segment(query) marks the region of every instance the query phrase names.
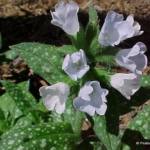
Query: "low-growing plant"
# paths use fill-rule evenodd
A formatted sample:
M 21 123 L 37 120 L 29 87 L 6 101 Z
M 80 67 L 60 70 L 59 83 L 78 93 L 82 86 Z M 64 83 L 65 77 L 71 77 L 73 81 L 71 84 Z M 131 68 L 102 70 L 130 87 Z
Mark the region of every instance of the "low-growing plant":
M 132 110 L 133 106 L 138 106 L 146 101 L 150 98 L 149 90 L 150 82 L 150 77 L 147 75 L 143 75 L 143 71 L 147 66 L 148 60 L 145 54 L 146 48 L 145 44 L 141 42 L 136 43 L 133 47 L 125 49 L 120 49 L 118 45 L 126 39 L 141 35 L 143 32 L 139 23 L 134 21 L 134 17 L 130 14 L 125 21 L 123 15 L 110 10 L 106 16 L 104 23 L 100 31 L 98 15 L 93 6 L 89 6 L 89 21 L 85 29 L 79 23 L 77 15 L 80 7 L 74 2 L 70 1 L 66 3 L 62 1 L 55 6 L 55 11 L 51 12 L 52 18 L 51 23 L 65 31 L 73 45 L 65 45 L 58 47 L 51 45 L 32 42 L 33 43 L 22 43 L 10 46 L 10 51 L 6 52 L 6 58 L 13 59 L 17 56 L 21 57 L 33 71 L 50 84 L 40 87 L 39 92 L 42 99 L 38 103 L 28 90 L 28 82 L 24 82 L 16 84 L 6 81 L 1 81 L 6 91 L 0 98 L 0 131 L 1 135 L 0 144 L 0 150 L 54 150 L 87 149 L 88 144 L 96 150 L 104 149 L 111 150 L 123 150 L 130 149 L 126 136 L 127 130 L 135 131 L 141 134 L 143 138 L 142 140 L 150 139 L 150 134 L 149 130 L 150 126 L 150 110 L 148 105 L 144 105 L 142 111 L 138 112 L 137 116 L 129 122 L 126 130 L 119 129 L 119 116 L 127 113 Z M 90 125 L 90 129 L 93 130 L 92 135 L 85 138 L 81 136 L 82 131 L 82 127 L 87 121 Z M 136 148 L 136 143 L 132 143 Z M 119 67 L 125 70 L 117 69 Z M 84 145 L 84 142 L 89 143 Z

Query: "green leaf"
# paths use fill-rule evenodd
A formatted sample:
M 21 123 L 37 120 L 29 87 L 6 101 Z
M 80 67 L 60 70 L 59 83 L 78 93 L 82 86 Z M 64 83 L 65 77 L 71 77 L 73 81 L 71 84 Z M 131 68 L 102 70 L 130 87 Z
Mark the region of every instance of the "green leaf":
M 71 96 L 71 98 L 67 100 L 66 109 L 64 114 L 63 114 L 65 122 L 66 122 L 70 123 L 75 134 L 76 132 L 79 136 L 80 135 L 82 123 L 83 123 L 83 120 L 85 117 L 83 113 L 74 109 L 73 104 L 73 99 Z
M 86 28 L 86 50 L 88 50 L 90 48 L 91 44 L 96 36 L 99 29 L 98 20 L 97 12 L 96 11 L 93 6 L 90 6 L 89 9 L 89 22 Z
M 98 18 L 97 13 L 93 6 L 90 6 L 89 11 L 89 22 L 85 30 L 81 25 L 80 30 L 77 34 L 76 36 L 69 36 L 69 37 L 71 40 L 73 44 L 77 49 L 82 49 L 86 51 L 84 52 L 88 51 L 87 53 L 87 56 L 90 57 L 90 54 L 88 54 L 89 53 L 91 52 L 89 51 L 91 44 L 93 41 L 95 37 L 96 35 L 97 37 L 98 28 L 99 30 L 98 22 Z
M 141 86 L 144 87 L 150 88 L 150 75 L 143 75 L 141 79 Z
M 86 48 L 85 32 L 84 28 L 83 28 L 81 25 L 80 30 L 75 36 L 69 36 L 70 40 L 71 38 L 72 43 L 76 48 L 77 50 L 81 49 L 86 50 L 85 48 Z
M 91 143 L 93 146 L 93 150 L 107 150 L 105 146 L 102 144 L 104 143 L 102 143 L 98 141 L 99 142 L 91 142 Z
M 102 48 L 101 48 L 99 53 L 97 54 L 95 58 L 96 62 L 98 62 L 102 64 L 110 67 L 114 67 L 118 66 L 115 60 L 115 57 L 117 53 L 119 50 L 118 48 L 108 47 L 104 47 Z
M 4 115 L 4 122 L 1 121 L 1 122 L 0 126 L 4 127 L 5 125 L 5 129 L 8 129 L 15 125 L 15 124 L 19 122 L 16 121 L 19 121 L 20 123 L 20 118 L 24 115 L 26 115 L 27 118 L 26 119 L 30 120 L 30 124 L 32 123 L 35 118 L 34 114 L 35 112 L 31 115 L 30 112 L 35 105 L 35 101 L 31 94 L 27 91 L 28 85 L 26 82 L 21 83 L 16 85 L 16 84 L 4 81 L 2 81 L 2 82 L 6 89 L 6 93 L 1 96 L 0 97 L 0 111 L 1 109 Z M 25 121 L 23 124 L 26 125 Z M 31 116 L 32 116 L 34 117 L 32 119 Z M 38 118 L 36 121 L 33 122 L 37 122 Z
M 5 81 L 2 81 L 2 83 L 6 89 L 6 91 L 11 98 L 12 98 L 15 103 L 15 104 L 18 108 L 19 109 L 25 114 L 28 113 L 31 108 L 32 105 L 33 107 L 36 103 L 33 97 L 28 91 L 28 83 L 26 82 L 21 83 L 16 85 L 16 84 L 9 82 Z
M 97 57 L 96 56 L 96 61 L 104 65 L 106 65 L 110 67 L 117 66 L 115 60 L 115 56 L 109 55 L 101 55 Z
M 145 139 L 150 139 L 150 129 L 149 131 L 150 127 L 150 106 L 148 105 L 146 106 L 144 106 L 143 110 L 139 112 L 136 116 L 131 122 L 129 125 L 129 128 L 133 130 L 140 131 Z
M 92 23 L 97 24 L 98 22 L 98 16 L 95 8 L 93 7 L 95 6 L 90 6 L 89 9 L 89 22 Z
M 109 87 L 110 85 L 110 77 L 113 73 L 109 71 L 112 71 L 108 69 L 103 67 L 96 67 L 95 66 L 94 71 L 98 79 L 99 80 L 104 83 L 108 85 Z
M 71 53 L 75 51 L 75 49 L 74 47 L 69 45 L 67 46 L 58 47 L 45 44 L 35 43 L 22 43 L 10 47 L 12 50 L 17 52 L 25 61 L 34 72 L 40 75 L 49 82 L 51 83 L 62 82 L 73 83 L 73 81 L 66 75 L 62 69 L 62 65 L 64 58 L 65 55 L 69 53 Z
M 28 84 L 27 82 L 23 82 L 19 84 L 9 83 L 11 82 L 2 81 L 2 82 L 6 89 L 6 93 L 0 97 L 0 107 L 4 113 L 5 117 L 5 121 L 7 122 L 9 128 L 15 125 L 21 124 L 21 126 L 25 126 L 29 124 L 40 122 L 42 120 L 36 108 L 36 102 L 32 95 L 28 92 Z
M 20 149 L 25 150 L 36 150 L 40 149 L 45 150 L 52 148 L 60 150 L 63 149 L 69 150 L 74 148 L 75 146 L 75 142 L 78 138 L 72 131 L 71 127 L 69 124 L 62 122 L 58 124 L 59 123 L 50 123 L 45 123 L 37 125 L 31 125 L 27 127 L 15 128 L 12 129 L 1 136 L 0 147 L 1 150 L 16 150 L 20 148 Z
M 3 112 L 5 117 L 5 119 L 9 119 L 8 118 L 10 114 L 11 116 L 13 119 L 13 120 L 17 118 L 22 115 L 22 112 L 18 108 L 15 103 L 13 99 L 12 98 L 8 93 L 5 94 L 0 97 L 0 108 Z
M 6 123 L 5 116 L 3 110 L 2 111 L 0 107 L 0 136 L 6 129 L 7 131 L 8 126 L 7 121 Z
M 100 140 L 105 146 L 108 150 L 115 150 L 119 147 L 120 143 L 120 136 L 118 136 L 118 137 L 109 133 L 106 128 L 106 121 L 104 116 L 97 116 L 95 117 L 94 118 L 94 130 L 96 134 Z

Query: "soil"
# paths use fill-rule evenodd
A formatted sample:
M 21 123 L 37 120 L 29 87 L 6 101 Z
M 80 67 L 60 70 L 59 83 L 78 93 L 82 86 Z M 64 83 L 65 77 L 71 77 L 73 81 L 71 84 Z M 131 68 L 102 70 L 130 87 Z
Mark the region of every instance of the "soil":
M 47 14 L 52 7 L 56 4 L 58 0 L 0 0 L 0 17 L 4 17 L 17 16 L 31 15 L 31 14 L 35 16 L 45 14 Z M 148 0 L 105 0 L 93 0 L 93 2 L 95 6 L 98 10 L 102 12 L 103 11 L 114 10 L 127 14 L 135 14 L 135 16 L 142 18 L 149 18 L 150 16 L 150 1 Z M 84 10 L 87 9 L 88 5 L 90 4 L 89 0 L 75 0 L 80 6 L 80 8 Z

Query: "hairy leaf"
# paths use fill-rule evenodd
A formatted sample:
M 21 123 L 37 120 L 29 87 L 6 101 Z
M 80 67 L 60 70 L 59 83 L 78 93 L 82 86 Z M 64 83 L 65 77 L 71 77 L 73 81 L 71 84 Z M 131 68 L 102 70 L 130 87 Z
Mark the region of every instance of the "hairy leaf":
M 48 122 L 50 123 L 45 123 L 37 125 L 31 125 L 26 127 L 14 128 L 2 135 L 0 143 L 0 149 L 3 150 L 15 150 L 19 149 L 26 150 L 36 150 L 40 149 L 45 150 L 54 148 L 55 149 L 67 149 L 65 150 L 73 149 L 73 148 L 75 145 L 75 141 L 78 137 L 73 133 L 71 128 L 70 125 L 62 122 L 58 124 Z
M 23 58 L 30 68 L 36 73 L 40 75 L 50 83 L 63 82 L 71 83 L 73 81 L 63 72 L 62 67 L 63 60 L 66 54 L 71 53 L 75 51 L 75 49 L 74 47 L 69 45 L 60 47 L 52 46 L 46 44 L 34 43 L 22 43 L 9 47 L 13 50 L 11 51 L 16 51 L 16 53 Z

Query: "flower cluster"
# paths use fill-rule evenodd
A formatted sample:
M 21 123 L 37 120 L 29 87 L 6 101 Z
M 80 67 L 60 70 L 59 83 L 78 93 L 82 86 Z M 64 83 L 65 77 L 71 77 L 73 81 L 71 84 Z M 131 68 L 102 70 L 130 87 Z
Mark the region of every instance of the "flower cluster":
M 147 58 L 145 54 L 146 48 L 145 43 L 139 42 L 132 47 L 133 48 L 120 50 L 117 54 L 115 58 L 116 62 L 119 66 L 123 67 L 129 71 L 129 73 L 117 73 L 111 76 L 110 82 L 112 86 L 128 99 L 140 88 L 140 79 L 143 71 L 147 65 Z M 109 11 L 106 16 L 105 21 L 103 25 L 99 34 L 98 41 L 101 46 L 113 46 L 117 45 L 124 40 L 132 37 L 137 36 L 142 34 L 141 27 L 138 22 L 134 21 L 133 15 L 129 15 L 125 21 L 122 15 L 117 13 L 113 11 Z M 77 97 L 73 100 L 73 104 L 75 108 L 92 116 L 96 114 L 101 115 L 105 115 L 107 108 L 107 101 L 106 97 L 109 93 L 107 89 L 102 88 L 99 81 L 87 81 L 80 89 Z M 68 34 L 74 36 L 79 32 L 79 23 L 77 14 L 79 9 L 78 5 L 72 1 L 66 3 L 62 1 L 57 4 L 55 8 L 55 12 L 51 12 L 52 18 L 51 23 L 61 28 Z M 39 89 L 41 95 L 44 101 L 44 104 L 48 110 L 54 110 L 61 115 L 65 110 L 65 103 L 70 93 L 69 87 L 67 84 L 59 82 L 59 83 L 49 86 L 44 86 Z M 80 49 L 79 51 L 71 54 L 67 54 L 64 59 L 62 66 L 62 69 L 72 80 L 77 81 L 83 77 L 90 69 L 90 65 L 86 56 L 86 50 Z
M 104 24 L 99 35 L 99 41 L 102 46 L 113 46 L 117 45 L 122 41 L 129 38 L 140 35 L 144 32 L 139 30 L 141 28 L 138 22 L 135 22 L 133 16 L 131 15 L 128 16 L 126 20 L 123 20 L 124 18 L 122 14 L 119 14 L 113 11 L 109 11 L 106 16 Z
M 129 71 L 131 73 L 126 74 L 122 73 L 118 73 L 112 76 L 111 79 L 111 83 L 112 87 L 113 87 L 117 90 L 124 96 L 128 99 L 130 100 L 132 95 L 139 90 L 140 86 L 140 82 L 142 73 L 143 71 L 147 66 L 147 58 L 145 54 L 144 56 L 145 50 L 146 52 L 146 47 L 144 43 L 140 42 L 136 43 L 131 49 L 126 49 L 120 50 L 116 56 L 116 61 L 118 65 L 123 67 Z
M 146 68 L 147 64 L 147 58 L 144 54 L 146 50 L 146 47 L 144 43 L 140 42 L 137 42 L 132 48 L 128 49 L 124 49 L 119 51 L 116 56 L 116 62 L 119 66 L 123 67 L 129 71 L 130 73 L 127 74 L 123 73 L 118 73 L 112 76 L 110 82 L 112 86 L 113 87 L 117 90 L 124 96 L 128 99 L 131 99 L 131 97 L 135 92 L 139 90 L 140 86 L 140 81 L 141 75 L 144 69 Z M 117 13 L 113 11 L 109 11 L 107 15 L 103 26 L 99 35 L 99 43 L 103 46 L 113 46 L 117 45 L 122 41 L 128 38 L 135 37 L 133 36 L 141 35 L 144 31 L 140 31 L 141 27 L 138 22 L 134 21 L 133 15 L 129 15 L 126 20 L 123 20 L 123 15 Z

